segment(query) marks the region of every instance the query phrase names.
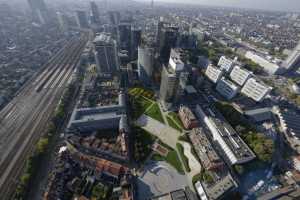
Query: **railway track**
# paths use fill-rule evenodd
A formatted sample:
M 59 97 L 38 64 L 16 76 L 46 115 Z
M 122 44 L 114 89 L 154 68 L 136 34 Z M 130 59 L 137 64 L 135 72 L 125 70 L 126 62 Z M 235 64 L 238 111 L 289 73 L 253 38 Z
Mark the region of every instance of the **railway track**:
M 7 138 L 13 141 L 11 148 L 2 160 L 0 164 L 0 193 L 3 199 L 9 199 L 13 192 L 17 183 L 16 183 L 24 167 L 27 156 L 34 150 L 35 145 L 38 140 L 44 133 L 44 129 L 48 121 L 50 120 L 64 90 L 72 75 L 72 72 L 75 68 L 80 58 L 81 52 L 87 40 L 85 36 L 79 40 L 81 41 L 71 41 L 71 45 L 68 46 L 50 62 L 49 62 L 47 67 L 37 76 L 35 80 L 32 80 L 28 87 L 21 91 L 18 97 L 26 97 L 32 101 L 25 109 L 29 109 L 27 115 L 19 117 L 19 115 L 27 110 L 21 110 L 20 113 L 16 113 L 16 106 L 19 101 L 15 99 L 15 106 L 11 106 L 5 110 L 1 114 L 5 116 L 11 112 L 14 112 L 10 115 L 17 115 L 20 121 L 19 126 L 9 128 L 16 134 L 12 137 Z M 39 91 L 34 89 L 40 84 Z M 50 74 L 46 70 L 51 71 Z

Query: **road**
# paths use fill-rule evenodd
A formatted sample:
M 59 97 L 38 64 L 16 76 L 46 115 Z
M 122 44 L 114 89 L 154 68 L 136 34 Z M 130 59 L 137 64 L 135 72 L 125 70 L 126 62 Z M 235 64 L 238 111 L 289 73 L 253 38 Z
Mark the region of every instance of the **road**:
M 10 199 L 12 196 L 25 165 L 26 159 L 34 149 L 35 145 L 40 137 L 45 134 L 45 129 L 66 87 L 70 81 L 74 70 L 80 58 L 81 53 L 88 39 L 85 33 L 79 38 L 72 38 L 63 49 L 58 52 L 43 68 L 43 70 L 31 79 L 27 83 L 9 104 L 0 111 L 0 136 L 1 140 L 0 145 L 0 189 L 1 199 Z

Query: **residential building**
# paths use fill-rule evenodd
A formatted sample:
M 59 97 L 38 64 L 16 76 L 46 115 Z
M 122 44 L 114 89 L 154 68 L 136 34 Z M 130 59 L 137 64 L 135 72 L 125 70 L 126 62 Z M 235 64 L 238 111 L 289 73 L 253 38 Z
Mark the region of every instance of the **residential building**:
M 206 70 L 205 73 L 205 74 L 209 80 L 210 79 L 212 82 L 216 83 L 220 80 L 223 75 L 223 71 L 217 67 L 213 66 L 214 65 L 209 65 Z
M 229 100 L 235 97 L 238 92 L 239 88 L 239 87 L 229 80 L 223 77 L 222 79 L 217 82 L 216 90 L 224 97 L 228 100 Z
M 190 109 L 190 108 L 187 107 L 182 105 L 181 107 L 180 105 L 180 108 L 178 112 L 178 114 L 183 124 L 185 129 L 190 129 L 198 127 L 198 121 L 193 113 Z
M 254 78 L 249 78 L 246 83 L 242 89 L 241 92 L 248 97 L 256 101 L 256 102 L 260 102 L 261 101 L 271 92 L 272 88 L 272 87 L 269 86 L 260 81 Z
M 220 68 L 220 69 L 225 71 L 229 73 L 232 69 L 234 65 L 234 61 L 230 59 L 225 57 L 226 56 L 221 56 L 219 60 L 218 65 Z
M 243 86 L 246 82 L 252 75 L 252 72 L 249 71 L 240 67 L 241 66 L 235 65 L 231 73 L 230 72 L 230 76 L 231 80 L 238 84 L 239 86 Z
M 245 163 L 253 160 L 256 156 L 243 140 L 240 137 L 234 129 L 227 123 L 222 115 L 216 110 L 207 105 L 203 106 L 197 105 L 195 112 L 197 116 L 203 124 L 205 124 L 209 131 L 211 132 L 213 141 L 216 141 L 222 151 L 222 154 L 226 162 L 231 165 Z
M 116 41 L 112 38 L 110 34 L 104 33 L 99 34 L 101 35 L 96 36 L 95 40 L 93 41 L 95 49 L 95 57 L 97 68 L 99 73 L 111 73 L 115 72 L 119 70 L 119 65 Z

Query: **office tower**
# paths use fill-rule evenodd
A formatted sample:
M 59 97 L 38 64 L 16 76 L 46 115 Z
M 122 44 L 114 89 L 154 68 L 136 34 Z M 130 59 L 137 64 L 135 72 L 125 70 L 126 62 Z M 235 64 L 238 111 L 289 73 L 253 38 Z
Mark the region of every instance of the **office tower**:
M 143 44 L 138 47 L 138 73 L 140 81 L 143 82 L 144 85 L 150 85 L 151 83 L 151 79 L 153 74 L 153 70 L 154 60 L 155 51 L 154 47 L 152 47 L 146 44 Z
M 97 24 L 100 23 L 100 17 L 99 10 L 97 4 L 93 1 L 90 2 L 91 12 L 91 21 L 93 24 Z
M 286 70 L 290 70 L 296 67 L 298 68 L 294 70 L 298 70 L 300 65 L 300 41 L 289 57 L 285 60 L 283 64 L 286 69 Z
M 32 13 L 33 19 L 39 23 L 45 23 L 48 18 L 48 10 L 46 5 L 44 1 L 45 0 L 28 0 L 28 3 L 31 9 Z
M 116 11 L 110 11 L 108 12 L 110 23 L 113 25 L 118 25 L 120 21 L 120 13 Z
M 197 44 L 197 37 L 195 35 L 191 34 L 188 33 L 188 32 L 184 32 L 180 34 L 179 33 L 176 43 L 176 47 L 179 48 L 188 49 L 192 49 L 196 48 Z
M 241 92 L 245 95 L 254 100 L 258 102 L 262 101 L 271 91 L 272 89 L 272 87 L 270 87 L 262 82 L 254 78 L 249 78 L 246 83 L 242 89 Z
M 154 6 L 154 0 L 151 0 L 151 7 L 153 10 Z
M 118 25 L 119 41 L 119 46 L 121 50 L 125 50 L 129 52 L 130 51 L 130 47 L 131 31 L 131 24 L 129 23 L 122 23 Z
M 83 28 L 88 28 L 89 26 L 87 15 L 85 11 L 79 10 L 77 11 L 76 12 L 76 20 L 78 27 Z
M 165 64 L 168 60 L 170 56 L 170 52 L 172 47 L 173 49 L 176 45 L 178 33 L 178 27 L 172 26 L 166 26 L 162 28 L 162 30 L 161 35 L 159 41 L 160 39 L 159 49 L 160 55 L 164 63 L 165 61 Z
M 98 72 L 101 73 L 113 73 L 119 70 L 119 64 L 118 59 L 117 46 L 116 41 L 112 38 L 110 34 L 105 33 L 101 33 L 100 35 L 96 37 L 93 43 L 94 43 L 95 51 L 95 58 Z
M 138 47 L 141 43 L 141 39 L 142 33 L 141 29 L 137 28 L 132 28 L 131 31 L 131 41 L 130 54 L 131 60 L 136 60 L 138 55 Z
M 160 99 L 164 108 L 168 110 L 173 108 L 173 106 L 177 104 L 180 96 L 181 96 L 182 92 L 182 88 L 180 86 L 180 79 L 181 75 L 184 71 L 184 64 L 182 60 L 181 59 L 181 53 L 180 49 L 172 49 L 170 55 L 170 57 L 168 65 L 163 67 L 161 78 L 160 95 Z

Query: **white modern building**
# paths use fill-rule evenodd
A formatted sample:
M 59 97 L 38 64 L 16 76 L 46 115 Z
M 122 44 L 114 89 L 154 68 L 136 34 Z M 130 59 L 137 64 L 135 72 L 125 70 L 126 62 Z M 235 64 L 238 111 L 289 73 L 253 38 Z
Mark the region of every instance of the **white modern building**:
M 259 55 L 258 55 L 251 51 L 247 51 L 245 55 L 245 57 L 251 60 L 262 67 L 265 72 L 271 75 L 278 73 L 281 69 L 279 65 L 270 61 L 263 57 Z
M 250 78 L 246 83 L 242 89 L 241 91 L 242 93 L 243 94 L 254 100 L 258 102 L 262 101 L 269 93 L 272 89 L 273 88 L 260 81 L 254 78 Z
M 224 157 L 226 162 L 231 165 L 245 163 L 253 160 L 256 156 L 243 140 L 240 137 L 237 133 L 224 119 L 219 112 L 214 112 L 209 106 L 201 107 L 200 105 L 196 105 L 195 113 L 202 123 L 206 125 L 208 129 L 211 133 L 214 141 L 216 141 L 222 150 L 223 157 Z
M 227 72 L 230 72 L 232 69 L 234 65 L 234 61 L 230 59 L 225 57 L 226 56 L 222 56 L 219 60 L 218 65 L 219 66 L 221 70 L 223 70 Z
M 239 88 L 237 85 L 236 85 L 231 81 L 223 77 L 221 80 L 219 80 L 217 84 L 216 89 L 220 94 L 228 100 L 229 100 L 235 97 L 238 92 Z
M 220 80 L 223 74 L 223 71 L 217 67 L 212 65 L 209 65 L 206 70 L 205 74 L 209 80 L 210 79 L 212 82 L 216 83 Z
M 285 59 L 284 66 L 287 71 L 288 70 L 292 69 L 294 67 L 298 64 L 300 64 L 300 41 L 299 43 L 294 50 L 286 60 Z
M 233 69 L 231 73 L 230 74 L 230 79 L 236 83 L 240 86 L 243 86 L 246 82 L 252 75 L 253 73 L 236 65 Z

